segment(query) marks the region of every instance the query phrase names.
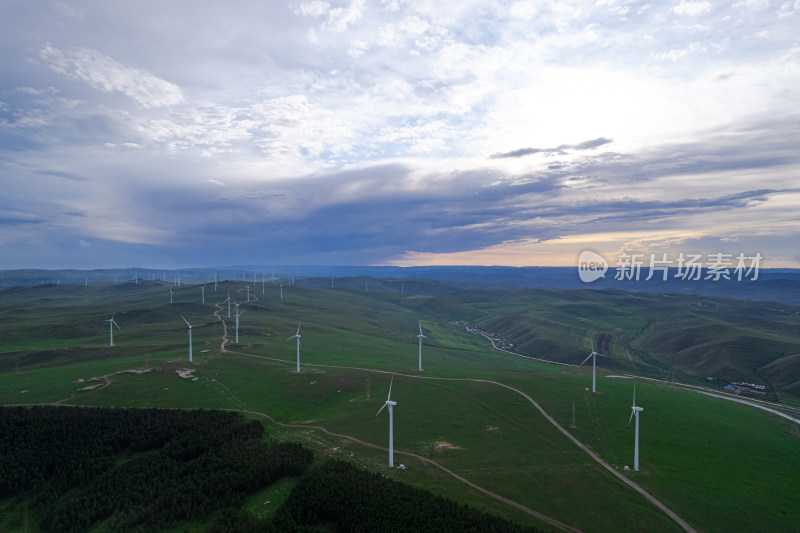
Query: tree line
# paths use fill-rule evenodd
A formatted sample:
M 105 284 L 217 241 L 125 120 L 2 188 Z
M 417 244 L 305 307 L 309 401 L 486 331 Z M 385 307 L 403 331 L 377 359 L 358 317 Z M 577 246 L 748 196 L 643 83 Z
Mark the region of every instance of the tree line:
M 483 532 L 510 533 L 536 533 L 537 529 L 520 525 L 400 482 L 391 480 L 379 474 L 362 470 L 349 463 L 330 459 L 323 464 L 311 468 L 277 511 L 272 524 L 279 531 L 309 532 L 323 530 L 358 532 L 394 532 L 427 531 L 441 533 Z
M 257 421 L 246 422 L 239 414 L 224 411 L 144 409 L 80 408 L 43 406 L 30 408 L 0 407 L 0 497 L 31 502 L 43 530 L 68 532 L 86 530 L 100 523 L 112 531 L 151 531 L 170 527 L 187 520 L 202 520 L 223 509 L 240 510 L 247 496 L 287 475 L 300 475 L 314 459 L 311 451 L 295 443 L 280 443 L 266 437 L 263 426 Z
M 222 411 L 40 406 L 29 408 L 0 406 L 0 500 L 31 508 L 40 530 L 65 532 L 96 531 L 142 532 L 175 528 L 190 521 L 211 533 L 343 531 L 375 531 L 498 532 L 509 533 L 537 531 L 435 495 L 341 461 L 331 460 L 311 466 L 313 453 L 297 443 L 280 443 L 268 436 L 259 421 L 247 421 L 240 414 Z M 242 508 L 247 497 L 285 476 L 300 476 L 298 483 L 271 517 L 260 518 Z M 10 519 L 0 517 L 0 529 L 21 529 L 20 515 Z

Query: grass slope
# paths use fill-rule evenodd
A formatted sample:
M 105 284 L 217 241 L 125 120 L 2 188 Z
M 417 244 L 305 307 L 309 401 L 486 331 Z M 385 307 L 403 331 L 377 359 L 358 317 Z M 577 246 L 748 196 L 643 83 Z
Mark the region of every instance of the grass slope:
M 606 356 L 598 363 L 607 368 L 632 371 L 646 376 L 698 383 L 711 376 L 719 384 L 736 381 L 760 384 L 767 387 L 767 399 L 778 399 L 798 403 L 800 399 L 800 374 L 797 361 L 800 354 L 800 308 L 774 303 L 673 295 L 634 294 L 618 291 L 529 290 L 497 294 L 465 292 L 457 295 L 442 296 L 439 310 L 442 316 L 473 322 L 486 331 L 490 331 L 513 343 L 518 353 L 576 364 L 584 360 L 592 345 Z
M 239 303 L 247 299 L 241 283 L 221 283 L 216 293 L 208 289 L 204 306 L 197 287 L 176 287 L 172 305 L 165 285 L 142 282 L 98 287 L 43 287 L 0 292 L 0 403 L 54 402 L 85 405 L 236 409 L 253 413 L 278 438 L 299 441 L 315 449 L 320 457 L 336 457 L 525 524 L 542 527 L 547 525 L 479 492 L 411 454 L 436 462 L 479 486 L 582 530 L 675 531 L 676 524 L 579 450 L 519 394 L 482 380 L 494 380 L 521 390 L 537 400 L 564 428 L 569 426 L 575 400 L 577 428 L 569 430 L 618 470 L 632 463 L 633 433 L 627 425 L 633 384 L 628 380 L 598 378 L 598 394 L 587 393 L 592 370 L 552 365 L 494 351 L 486 340 L 447 323 L 451 318 L 477 322 L 508 339 L 530 335 L 531 348 L 548 341 L 554 348 L 529 352 L 540 357 L 583 357 L 592 338 L 601 331 L 612 336 L 609 346 L 622 368 L 656 368 L 638 341 L 661 328 L 670 308 L 709 314 L 722 324 L 738 316 L 733 303 L 725 314 L 693 297 L 664 298 L 668 310 L 655 315 L 661 297 L 576 291 L 477 292 L 442 297 L 370 293 L 285 286 L 283 301 L 276 286 L 251 289 L 251 303 L 242 303 L 238 344 L 232 344 L 234 323 L 222 302 L 229 292 Z M 791 531 L 800 520 L 799 488 L 786 473 L 800 469 L 800 438 L 787 421 L 757 410 L 664 385 L 639 382 L 636 402 L 643 407 L 641 471 L 625 473 L 702 531 L 737 530 Z M 391 398 L 395 401 L 395 461 L 409 467 L 404 471 L 387 469 L 386 451 L 320 431 L 314 425 L 385 449 L 389 424 L 385 412 L 375 416 L 387 393 L 392 373 L 396 374 Z M 193 323 L 210 324 L 193 330 L 194 363 L 188 363 L 188 341 L 180 313 Z M 427 336 L 423 350 L 423 375 L 417 372 L 417 320 Z M 296 350 L 294 334 L 301 320 L 303 372 L 294 372 Z M 108 348 L 108 322 L 112 312 L 121 329 L 114 332 L 116 346 Z M 224 329 L 214 312 L 219 311 L 227 326 L 229 352 L 219 352 Z M 795 338 L 779 323 L 772 339 Z M 21 309 L 28 309 L 25 320 L 7 323 Z M 763 323 L 751 327 L 761 335 L 771 327 Z M 47 336 L 67 324 L 61 339 Z M 763 372 L 778 372 L 774 358 Z M 178 376 L 183 369 L 194 370 L 187 379 Z M 794 314 L 779 313 L 789 325 Z M 146 374 L 123 372 L 148 367 Z M 524 339 L 515 349 L 525 353 Z

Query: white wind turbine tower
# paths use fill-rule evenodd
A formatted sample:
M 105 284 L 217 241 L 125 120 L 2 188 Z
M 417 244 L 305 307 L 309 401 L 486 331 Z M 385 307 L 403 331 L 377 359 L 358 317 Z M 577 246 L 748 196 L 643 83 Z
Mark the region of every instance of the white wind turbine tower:
M 230 311 L 230 307 L 231 301 L 230 294 L 228 291 L 228 295 L 226 299 L 226 300 L 223 301 L 223 303 L 227 302 L 228 304 L 228 318 L 232 317 L 231 316 Z
M 239 322 L 239 318 L 244 312 L 243 310 L 240 314 L 239 309 L 239 305 L 241 304 L 235 303 L 235 312 L 236 310 L 235 316 L 236 320 L 235 327 L 235 343 L 238 344 L 238 336 Z
M 113 339 L 113 326 L 116 326 L 115 325 L 120 329 L 121 329 L 118 325 L 114 320 L 115 313 L 113 313 L 111 319 L 107 319 L 104 321 L 108 321 L 110 326 L 110 342 L 109 346 L 113 347 L 114 346 Z
M 283 286 L 281 283 L 280 288 L 280 298 L 282 301 L 283 297 L 283 292 L 282 290 Z
M 300 340 L 301 336 L 299 332 L 301 323 L 301 321 L 298 325 L 297 331 L 295 335 L 288 338 L 287 340 L 291 340 L 292 338 L 296 338 L 297 340 L 297 365 L 296 367 L 297 373 L 300 373 Z
M 170 304 L 174 303 L 173 302 L 173 291 L 171 288 L 169 292 L 170 294 Z
M 204 325 L 205 324 L 199 325 L 192 325 L 181 315 L 180 314 L 181 317 L 187 325 L 189 329 L 188 333 L 189 341 L 189 361 L 193 363 L 192 354 L 192 328 L 195 327 L 200 327 Z
M 592 350 L 588 357 L 581 363 L 581 367 L 589 358 L 592 358 L 593 363 L 592 386 L 592 393 L 596 392 L 595 381 L 596 383 L 596 356 L 601 354 L 594 351 L 593 342 L 592 345 Z
M 386 402 L 384 404 L 379 410 L 376 416 L 378 416 L 383 409 L 383 408 L 388 406 L 389 416 L 389 466 L 392 467 L 394 466 L 393 461 L 393 408 L 397 403 L 390 400 L 391 394 L 391 390 L 393 382 L 393 375 L 390 385 L 389 391 Z
M 247 285 L 247 301 L 249 304 L 250 300 L 250 287 L 251 286 Z
M 203 304 L 205 303 L 204 298 L 204 285 L 202 285 L 200 286 L 202 293 L 202 298 L 201 303 Z
M 423 371 L 421 363 L 422 355 L 422 347 L 423 339 L 427 337 L 423 335 L 421 327 L 421 323 L 418 321 L 419 330 L 420 332 L 418 336 L 419 342 L 419 369 L 418 367 L 419 373 Z
M 214 280 L 214 290 L 216 293 L 217 289 L 217 274 L 215 271 Z
M 639 471 L 639 413 L 644 409 L 635 405 L 635 383 L 634 388 L 632 409 L 631 416 L 629 419 L 629 426 L 632 418 L 635 416 L 636 420 L 635 427 L 635 438 L 634 461 L 634 471 Z

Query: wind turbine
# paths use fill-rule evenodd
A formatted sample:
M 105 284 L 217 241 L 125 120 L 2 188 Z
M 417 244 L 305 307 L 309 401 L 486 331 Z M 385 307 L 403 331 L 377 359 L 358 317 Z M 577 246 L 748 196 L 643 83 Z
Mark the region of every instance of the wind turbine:
M 423 371 L 421 364 L 422 348 L 423 338 L 427 338 L 423 335 L 421 327 L 421 324 L 418 320 L 419 330 L 420 332 L 418 336 L 419 342 L 419 369 L 418 367 L 419 373 Z
M 120 329 L 121 329 L 118 325 L 114 320 L 115 313 L 113 313 L 111 319 L 107 319 L 104 321 L 108 321 L 110 326 L 110 342 L 109 346 L 113 347 L 114 346 L 113 339 L 113 326 L 116 326 L 115 325 Z
M 227 302 L 228 304 L 228 318 L 232 317 L 231 316 L 230 311 L 230 302 L 231 304 L 230 294 L 228 290 L 228 295 L 226 299 L 226 300 L 223 301 L 223 303 Z
M 301 322 L 298 325 L 297 331 L 295 335 L 291 337 L 290 337 L 286 340 L 291 340 L 292 338 L 296 338 L 297 340 L 297 373 L 300 373 L 300 341 L 301 335 L 299 334 Z
M 629 419 L 629 426 L 632 419 L 635 415 L 636 419 L 635 430 L 635 439 L 634 462 L 634 471 L 639 471 L 639 413 L 644 409 L 635 405 L 635 383 L 634 388 L 632 408 L 631 416 Z
M 215 271 L 214 286 L 214 290 L 216 293 L 217 289 L 217 284 L 218 286 L 217 279 L 217 274 Z
M 250 286 L 248 285 L 246 286 L 247 290 L 247 301 L 249 304 L 250 300 Z
M 173 302 L 173 291 L 174 290 L 170 289 L 170 304 L 174 303 Z
M 581 367 L 591 356 L 593 362 L 592 387 L 592 393 L 596 392 L 595 381 L 596 383 L 596 356 L 601 354 L 594 351 L 593 342 L 592 345 L 592 350 L 588 357 L 581 363 Z
M 189 329 L 188 333 L 189 339 L 189 359 L 191 363 L 193 361 L 192 356 L 192 331 L 191 331 L 193 327 L 200 327 L 204 325 L 204 324 L 192 326 L 182 315 L 180 315 L 181 317 L 186 323 Z
M 244 312 L 243 310 L 240 314 L 239 309 L 239 305 L 241 304 L 235 303 L 235 308 L 236 312 L 235 316 L 236 320 L 236 324 L 235 343 L 238 344 L 238 334 L 239 322 L 239 318 Z
M 282 301 L 283 297 L 283 292 L 282 290 L 283 286 L 281 283 L 280 288 L 280 298 Z
M 205 304 L 204 299 L 204 285 L 202 285 L 200 286 L 202 293 L 202 298 L 201 303 Z
M 393 382 L 393 376 L 390 384 L 389 391 L 386 402 L 384 404 L 379 410 L 376 416 L 378 416 L 383 409 L 388 406 L 389 418 L 389 466 L 392 467 L 394 466 L 393 461 L 393 408 L 397 403 L 390 400 L 391 394 L 391 390 Z

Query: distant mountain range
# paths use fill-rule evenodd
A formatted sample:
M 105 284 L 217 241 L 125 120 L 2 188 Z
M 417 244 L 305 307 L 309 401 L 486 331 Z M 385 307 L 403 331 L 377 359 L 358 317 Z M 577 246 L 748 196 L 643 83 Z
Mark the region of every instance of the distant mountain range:
M 668 269 L 666 281 L 662 279 L 662 273 L 658 272 L 648 281 L 649 270 L 643 267 L 638 279 L 617 279 L 618 270 L 610 267 L 604 278 L 588 283 L 581 281 L 576 267 L 437 266 L 411 267 L 375 266 L 265 265 L 235 265 L 169 270 L 128 267 L 116 269 L 74 270 L 5 270 L 0 272 L 0 286 L 31 285 L 65 283 L 72 284 L 123 281 L 134 279 L 152 279 L 174 282 L 178 279 L 183 283 L 212 283 L 215 273 L 219 279 L 244 279 L 269 282 L 292 283 L 308 286 L 326 286 L 329 279 L 333 277 L 335 286 L 356 289 L 367 288 L 368 282 L 356 282 L 353 278 L 368 277 L 382 280 L 368 288 L 374 292 L 400 292 L 404 287 L 409 291 L 431 293 L 453 292 L 466 289 L 507 290 L 530 288 L 575 289 L 616 289 L 630 292 L 692 294 L 758 301 L 773 301 L 793 305 L 800 305 L 800 269 L 760 269 L 753 281 L 754 273 L 740 281 L 731 273 L 731 279 L 705 279 L 708 275 L 705 269 L 698 280 L 680 279 L 676 268 Z M 424 279 L 442 282 L 437 286 L 409 282 Z

